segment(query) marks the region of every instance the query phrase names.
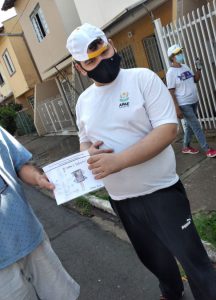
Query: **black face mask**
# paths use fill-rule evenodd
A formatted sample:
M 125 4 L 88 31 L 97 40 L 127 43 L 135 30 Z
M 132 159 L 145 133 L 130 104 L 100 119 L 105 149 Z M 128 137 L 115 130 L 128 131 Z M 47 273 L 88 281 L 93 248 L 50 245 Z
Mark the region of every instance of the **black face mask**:
M 87 73 L 88 77 L 100 83 L 109 83 L 115 80 L 120 70 L 120 64 L 121 58 L 118 53 L 115 52 L 113 56 L 107 59 L 103 59 L 97 66 L 96 68 L 90 71 L 87 71 Z

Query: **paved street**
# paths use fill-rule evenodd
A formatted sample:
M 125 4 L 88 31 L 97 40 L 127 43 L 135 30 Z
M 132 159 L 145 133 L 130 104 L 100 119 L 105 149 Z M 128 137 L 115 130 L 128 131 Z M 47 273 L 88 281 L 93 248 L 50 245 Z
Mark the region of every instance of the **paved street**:
M 160 291 L 157 286 L 157 280 L 142 265 L 139 261 L 131 245 L 126 241 L 124 231 L 119 227 L 119 223 L 109 215 L 96 210 L 95 209 L 93 218 L 84 217 L 72 210 L 65 207 L 58 207 L 53 199 L 47 197 L 40 192 L 29 187 L 25 187 L 28 198 L 51 239 L 52 244 L 64 265 L 72 276 L 78 281 L 81 286 L 81 291 L 80 300 L 119 300 L 123 299 L 128 300 L 158 300 Z M 211 210 L 216 208 L 215 199 L 215 175 L 216 159 L 209 159 L 205 157 L 203 153 L 186 156 L 181 154 L 181 139 L 177 139 L 173 145 L 177 160 L 177 171 L 184 183 L 190 200 L 191 206 L 193 211 L 206 210 Z M 18 138 L 33 154 L 33 159 L 39 166 L 43 166 L 51 162 L 78 151 L 78 140 L 76 136 L 50 136 L 46 137 L 28 136 L 23 136 Z M 193 298 L 187 285 L 186 286 L 186 294 L 183 300 L 192 300 Z M 216 149 L 216 137 L 208 137 L 209 144 Z
M 110 232 L 110 227 L 106 225 L 109 221 L 109 215 L 98 213 L 97 219 L 100 219 L 101 227 L 94 222 L 95 217 L 91 218 L 81 216 L 77 213 L 64 207 L 60 207 L 56 206 L 55 201 L 47 197 L 31 187 L 25 186 L 25 190 L 27 197 L 35 211 L 38 217 L 43 224 L 51 240 L 52 245 L 69 273 L 78 281 L 81 286 L 81 294 L 79 300 L 145 300 L 155 300 L 159 299 L 159 290 L 156 279 L 142 265 L 139 261 L 133 249 L 129 243 L 120 239 Z M 193 299 L 188 290 L 184 300 L 191 300 Z

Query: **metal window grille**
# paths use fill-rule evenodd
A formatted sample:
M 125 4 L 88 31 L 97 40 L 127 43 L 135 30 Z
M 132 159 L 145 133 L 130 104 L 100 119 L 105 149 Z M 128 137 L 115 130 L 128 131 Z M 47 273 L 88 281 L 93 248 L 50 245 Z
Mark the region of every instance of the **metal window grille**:
M 0 72 L 0 86 L 3 86 L 5 82 L 4 81 L 2 74 Z
M 12 76 L 15 72 L 15 68 L 8 52 L 8 50 L 5 50 L 5 51 L 2 57 L 3 57 L 4 62 L 7 68 L 9 75 Z
M 150 69 L 157 73 L 163 69 L 162 63 L 155 36 L 150 36 L 148 37 L 143 39 L 143 45 L 147 58 L 149 66 Z
M 62 87 L 66 97 L 69 105 L 72 111 L 74 111 L 75 105 L 75 95 L 71 88 L 69 82 L 65 79 L 61 81 L 61 85 Z
M 124 68 L 133 68 L 137 67 L 135 59 L 132 48 L 131 46 L 128 46 L 124 48 L 117 52 L 119 53 L 119 54 L 122 58 L 121 63 L 121 67 Z
M 17 130 L 20 135 L 33 133 L 34 132 L 36 131 L 33 120 L 29 114 L 28 115 L 28 110 L 24 110 L 17 112 L 16 119 Z
M 30 16 L 30 19 L 33 26 L 33 28 L 36 34 L 38 41 L 41 42 L 49 32 L 49 30 L 48 25 L 46 21 L 43 13 L 39 5 L 40 4 L 37 4 L 34 10 Z
M 28 101 L 34 111 L 34 96 L 30 96 L 29 98 L 28 96 Z

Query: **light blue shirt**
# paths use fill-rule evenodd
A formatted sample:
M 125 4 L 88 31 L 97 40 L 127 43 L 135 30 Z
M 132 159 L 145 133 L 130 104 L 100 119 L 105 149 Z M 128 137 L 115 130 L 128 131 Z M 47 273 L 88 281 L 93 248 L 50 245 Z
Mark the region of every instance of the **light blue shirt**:
M 18 260 L 32 252 L 44 239 L 43 227 L 42 226 L 36 217 L 32 209 L 26 200 L 23 189 L 17 176 L 17 173 L 22 166 L 31 159 L 32 156 L 18 141 L 2 128 L 0 126 L 0 205 L 0 270 L 14 263 Z

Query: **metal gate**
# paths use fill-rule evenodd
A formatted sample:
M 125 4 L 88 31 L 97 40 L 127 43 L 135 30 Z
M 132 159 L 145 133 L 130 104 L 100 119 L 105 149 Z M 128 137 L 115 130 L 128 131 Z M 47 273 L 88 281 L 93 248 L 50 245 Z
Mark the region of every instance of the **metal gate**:
M 30 134 L 36 132 L 36 127 L 35 129 L 34 123 L 32 118 L 29 113 L 28 115 L 28 111 L 26 108 L 25 110 L 19 111 L 17 113 L 16 119 L 17 131 L 19 135 Z
M 67 107 L 64 102 L 63 98 L 59 95 L 59 96 L 48 98 L 44 101 L 38 105 L 37 110 L 44 127 L 45 128 L 47 133 L 54 133 L 63 132 L 68 130 L 73 131 L 75 132 L 76 130 L 75 126 Z
M 186 62 L 192 70 L 195 70 L 195 62 L 197 58 L 200 58 L 203 64 L 202 77 L 198 85 L 198 89 L 199 105 L 198 116 L 202 126 L 203 126 L 207 129 L 216 129 L 216 0 L 214 0 L 201 8 L 191 12 L 174 22 L 162 27 L 160 19 L 154 20 L 158 43 L 160 46 L 165 69 L 168 69 L 169 65 L 169 61 L 167 55 L 167 48 L 176 43 L 181 45 L 183 47 L 186 54 Z

